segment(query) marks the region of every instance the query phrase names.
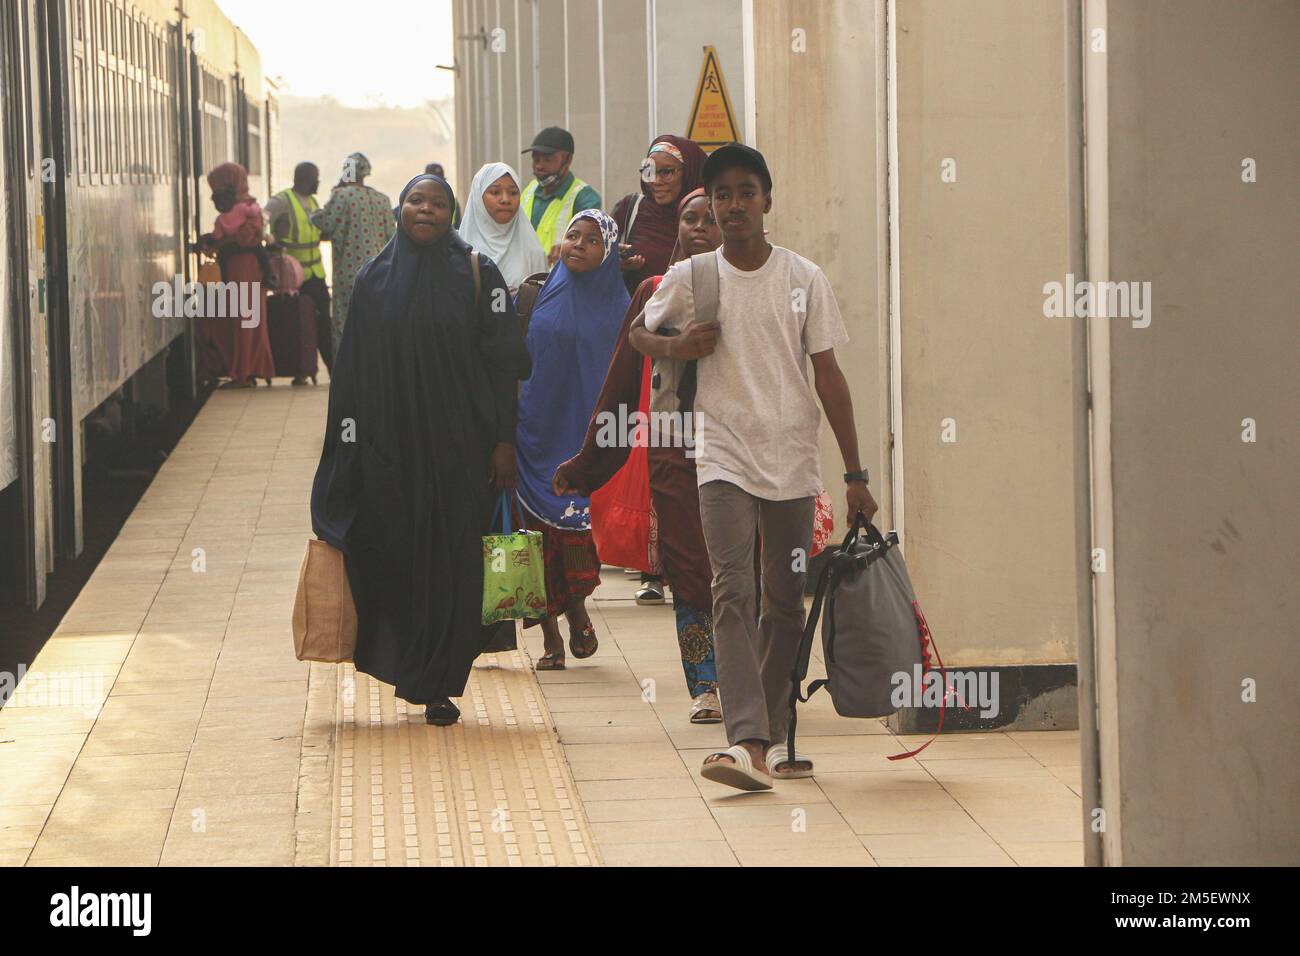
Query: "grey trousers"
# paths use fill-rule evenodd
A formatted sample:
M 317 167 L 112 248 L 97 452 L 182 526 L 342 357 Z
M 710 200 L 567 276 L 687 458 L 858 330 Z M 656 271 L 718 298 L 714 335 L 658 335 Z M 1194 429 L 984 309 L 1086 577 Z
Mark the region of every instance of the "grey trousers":
M 712 586 L 716 662 L 724 722 L 729 745 L 752 739 L 771 743 L 784 741 L 788 724 L 790 678 L 805 620 L 804 589 L 806 569 L 811 543 L 815 504 L 814 497 L 775 501 L 756 498 L 728 481 L 712 481 L 700 486 L 700 512 L 713 575 Z M 754 549 L 756 528 L 762 536 L 762 576 L 761 613 L 755 625 Z

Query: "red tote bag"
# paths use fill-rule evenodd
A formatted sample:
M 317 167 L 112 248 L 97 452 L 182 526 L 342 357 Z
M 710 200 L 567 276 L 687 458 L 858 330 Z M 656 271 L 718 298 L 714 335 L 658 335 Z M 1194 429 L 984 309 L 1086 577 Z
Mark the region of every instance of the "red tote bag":
M 602 565 L 633 568 L 649 573 L 660 573 L 657 549 L 657 519 L 652 506 L 649 479 L 648 450 L 645 444 L 634 444 L 624 465 L 611 480 L 591 495 L 591 521 L 593 541 Z M 643 364 L 643 375 L 638 407 L 643 415 L 648 415 L 650 395 L 650 363 L 648 359 Z

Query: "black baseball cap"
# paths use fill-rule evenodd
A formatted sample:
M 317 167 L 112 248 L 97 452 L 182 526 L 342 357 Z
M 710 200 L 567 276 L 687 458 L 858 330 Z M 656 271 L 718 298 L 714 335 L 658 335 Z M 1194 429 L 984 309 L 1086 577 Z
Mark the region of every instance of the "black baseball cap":
M 704 164 L 702 174 L 702 180 L 706 191 L 717 176 L 726 169 L 739 166 L 755 172 L 759 177 L 764 187 L 764 191 L 770 193 L 772 189 L 772 178 L 763 155 L 756 149 L 740 143 L 732 142 L 718 148 L 709 155 Z
M 531 145 L 521 152 L 526 153 L 534 152 L 551 153 L 558 151 L 575 153 L 575 146 L 572 134 L 563 128 L 552 126 L 541 130 L 535 137 Z

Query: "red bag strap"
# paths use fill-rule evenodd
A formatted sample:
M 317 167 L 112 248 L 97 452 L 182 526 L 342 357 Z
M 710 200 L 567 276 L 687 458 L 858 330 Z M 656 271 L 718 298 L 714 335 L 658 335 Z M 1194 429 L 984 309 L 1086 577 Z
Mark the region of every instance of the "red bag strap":
M 946 672 L 936 643 L 918 601 L 912 601 L 912 609 L 917 620 L 922 653 L 922 674 L 927 674 L 934 669 L 931 659 L 931 647 L 937 664 L 944 690 L 941 700 L 938 727 L 929 740 L 916 749 L 900 754 L 888 755 L 887 759 L 893 761 L 915 757 L 937 739 L 942 730 L 946 708 L 946 702 L 950 692 L 957 697 L 962 707 L 968 711 L 971 709 L 947 683 Z

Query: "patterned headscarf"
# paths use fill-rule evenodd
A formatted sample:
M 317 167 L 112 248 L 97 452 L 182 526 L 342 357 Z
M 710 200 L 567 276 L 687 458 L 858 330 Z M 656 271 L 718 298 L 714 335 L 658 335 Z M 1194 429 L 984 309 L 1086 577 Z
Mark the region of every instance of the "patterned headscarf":
M 579 220 L 584 218 L 589 219 L 596 223 L 600 232 L 604 246 L 604 255 L 602 259 L 602 264 L 608 257 L 611 250 L 616 246 L 618 238 L 618 227 L 614 220 L 599 209 L 585 209 L 574 215 L 566 227 L 565 233 Z
M 359 152 L 354 152 L 344 160 L 342 175 L 347 182 L 356 182 L 368 177 L 372 171 L 371 163 L 365 155 Z M 350 173 L 352 174 L 352 178 L 348 179 Z

